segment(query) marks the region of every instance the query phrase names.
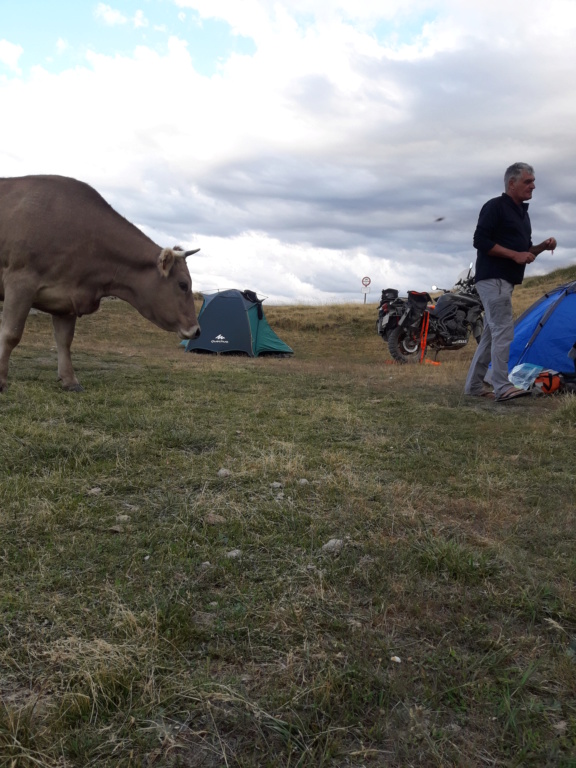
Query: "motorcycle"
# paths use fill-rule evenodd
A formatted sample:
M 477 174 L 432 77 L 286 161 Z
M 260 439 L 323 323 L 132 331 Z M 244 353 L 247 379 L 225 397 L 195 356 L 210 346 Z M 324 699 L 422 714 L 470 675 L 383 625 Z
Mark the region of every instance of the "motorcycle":
M 483 330 L 484 323 L 482 302 L 475 288 L 473 264 L 460 274 L 456 283 L 450 291 L 432 286 L 433 291 L 443 290 L 442 295 L 434 302 L 429 293 L 425 292 L 409 291 L 406 299 L 397 297 L 388 302 L 387 319 L 384 323 L 384 313 L 378 321 L 380 334 L 387 343 L 392 358 L 399 363 L 418 362 L 423 359 L 428 349 L 436 350 L 436 354 L 441 350 L 456 350 L 466 346 L 472 334 L 478 344 Z M 384 301 L 379 309 L 383 310 Z

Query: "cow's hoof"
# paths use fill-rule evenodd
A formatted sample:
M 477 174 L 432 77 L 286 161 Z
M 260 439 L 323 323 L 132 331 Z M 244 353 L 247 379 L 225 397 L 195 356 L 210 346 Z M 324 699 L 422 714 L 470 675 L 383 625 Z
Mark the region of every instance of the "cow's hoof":
M 72 392 L 83 392 L 84 388 L 78 383 L 66 386 L 63 385 L 62 387 L 65 391 Z

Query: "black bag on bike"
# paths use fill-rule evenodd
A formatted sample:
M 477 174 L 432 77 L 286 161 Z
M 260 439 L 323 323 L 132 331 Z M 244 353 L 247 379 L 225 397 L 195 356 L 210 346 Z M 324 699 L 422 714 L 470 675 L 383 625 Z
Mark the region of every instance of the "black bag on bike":
M 419 311 L 425 311 L 427 307 L 431 300 L 430 294 L 426 292 L 408 291 L 408 301 L 410 305 Z

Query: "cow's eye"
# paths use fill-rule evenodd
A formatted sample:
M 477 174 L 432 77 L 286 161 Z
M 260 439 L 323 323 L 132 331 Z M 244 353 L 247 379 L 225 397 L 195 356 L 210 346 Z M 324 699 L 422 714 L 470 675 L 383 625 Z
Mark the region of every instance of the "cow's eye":
M 187 292 L 188 290 L 188 284 L 184 281 L 179 281 L 178 286 L 179 284 L 179 287 L 182 291 Z

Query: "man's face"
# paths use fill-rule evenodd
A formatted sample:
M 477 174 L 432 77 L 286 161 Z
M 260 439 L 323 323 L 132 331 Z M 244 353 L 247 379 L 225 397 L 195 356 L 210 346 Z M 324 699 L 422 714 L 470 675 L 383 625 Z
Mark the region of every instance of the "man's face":
M 517 204 L 528 201 L 532 198 L 532 193 L 535 187 L 535 176 L 524 170 L 519 178 L 510 180 L 508 188 L 508 193 Z

